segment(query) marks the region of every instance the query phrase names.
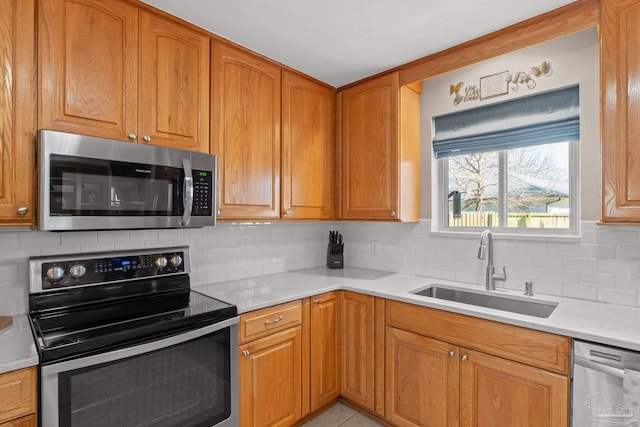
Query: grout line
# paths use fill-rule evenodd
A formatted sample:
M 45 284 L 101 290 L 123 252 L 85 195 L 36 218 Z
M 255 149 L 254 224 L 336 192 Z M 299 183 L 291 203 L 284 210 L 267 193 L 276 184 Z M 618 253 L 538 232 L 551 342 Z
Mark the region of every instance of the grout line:
M 357 416 L 360 413 L 356 411 L 354 411 L 354 413 L 349 417 L 339 424 L 335 426 L 338 427 L 343 425 L 353 418 Z

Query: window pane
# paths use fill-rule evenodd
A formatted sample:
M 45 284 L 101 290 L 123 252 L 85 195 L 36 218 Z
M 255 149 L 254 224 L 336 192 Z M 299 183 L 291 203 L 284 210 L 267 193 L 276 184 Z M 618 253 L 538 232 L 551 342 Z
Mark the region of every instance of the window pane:
M 448 157 L 448 194 L 453 191 L 459 191 L 461 195 L 461 213 L 460 218 L 454 218 L 453 205 L 453 200 L 449 200 L 448 223 L 449 227 L 499 227 L 498 204 L 498 197 L 499 161 L 498 152 L 485 152 L 458 156 Z
M 562 142 L 509 150 L 507 152 L 507 194 L 508 228 L 555 228 L 566 229 L 570 227 L 569 158 L 569 142 Z

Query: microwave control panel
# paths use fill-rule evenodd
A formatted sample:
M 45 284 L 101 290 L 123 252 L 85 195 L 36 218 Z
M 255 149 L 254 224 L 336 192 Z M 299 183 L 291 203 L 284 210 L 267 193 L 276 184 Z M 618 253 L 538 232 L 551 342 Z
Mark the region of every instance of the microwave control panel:
M 213 171 L 207 171 L 193 170 L 194 195 L 192 209 L 192 216 L 212 216 L 213 212 Z

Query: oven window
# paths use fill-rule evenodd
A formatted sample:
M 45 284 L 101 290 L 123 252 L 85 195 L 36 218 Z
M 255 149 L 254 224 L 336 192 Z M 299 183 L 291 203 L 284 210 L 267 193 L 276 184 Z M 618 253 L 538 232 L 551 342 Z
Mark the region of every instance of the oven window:
M 59 400 L 59 425 L 75 427 L 164 426 L 169 427 L 210 427 L 229 417 L 231 410 L 230 357 L 230 327 L 213 334 L 167 348 L 121 360 L 58 374 Z

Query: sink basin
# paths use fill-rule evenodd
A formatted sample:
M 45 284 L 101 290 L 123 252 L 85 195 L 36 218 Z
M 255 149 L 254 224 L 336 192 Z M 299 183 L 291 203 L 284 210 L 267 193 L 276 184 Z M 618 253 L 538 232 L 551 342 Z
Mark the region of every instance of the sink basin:
M 532 316 L 543 318 L 549 317 L 559 303 L 537 300 L 533 300 L 530 298 L 522 298 L 506 295 L 499 295 L 492 292 L 487 292 L 466 290 L 442 285 L 433 284 L 428 287 L 410 292 L 413 294 L 467 304 Z

